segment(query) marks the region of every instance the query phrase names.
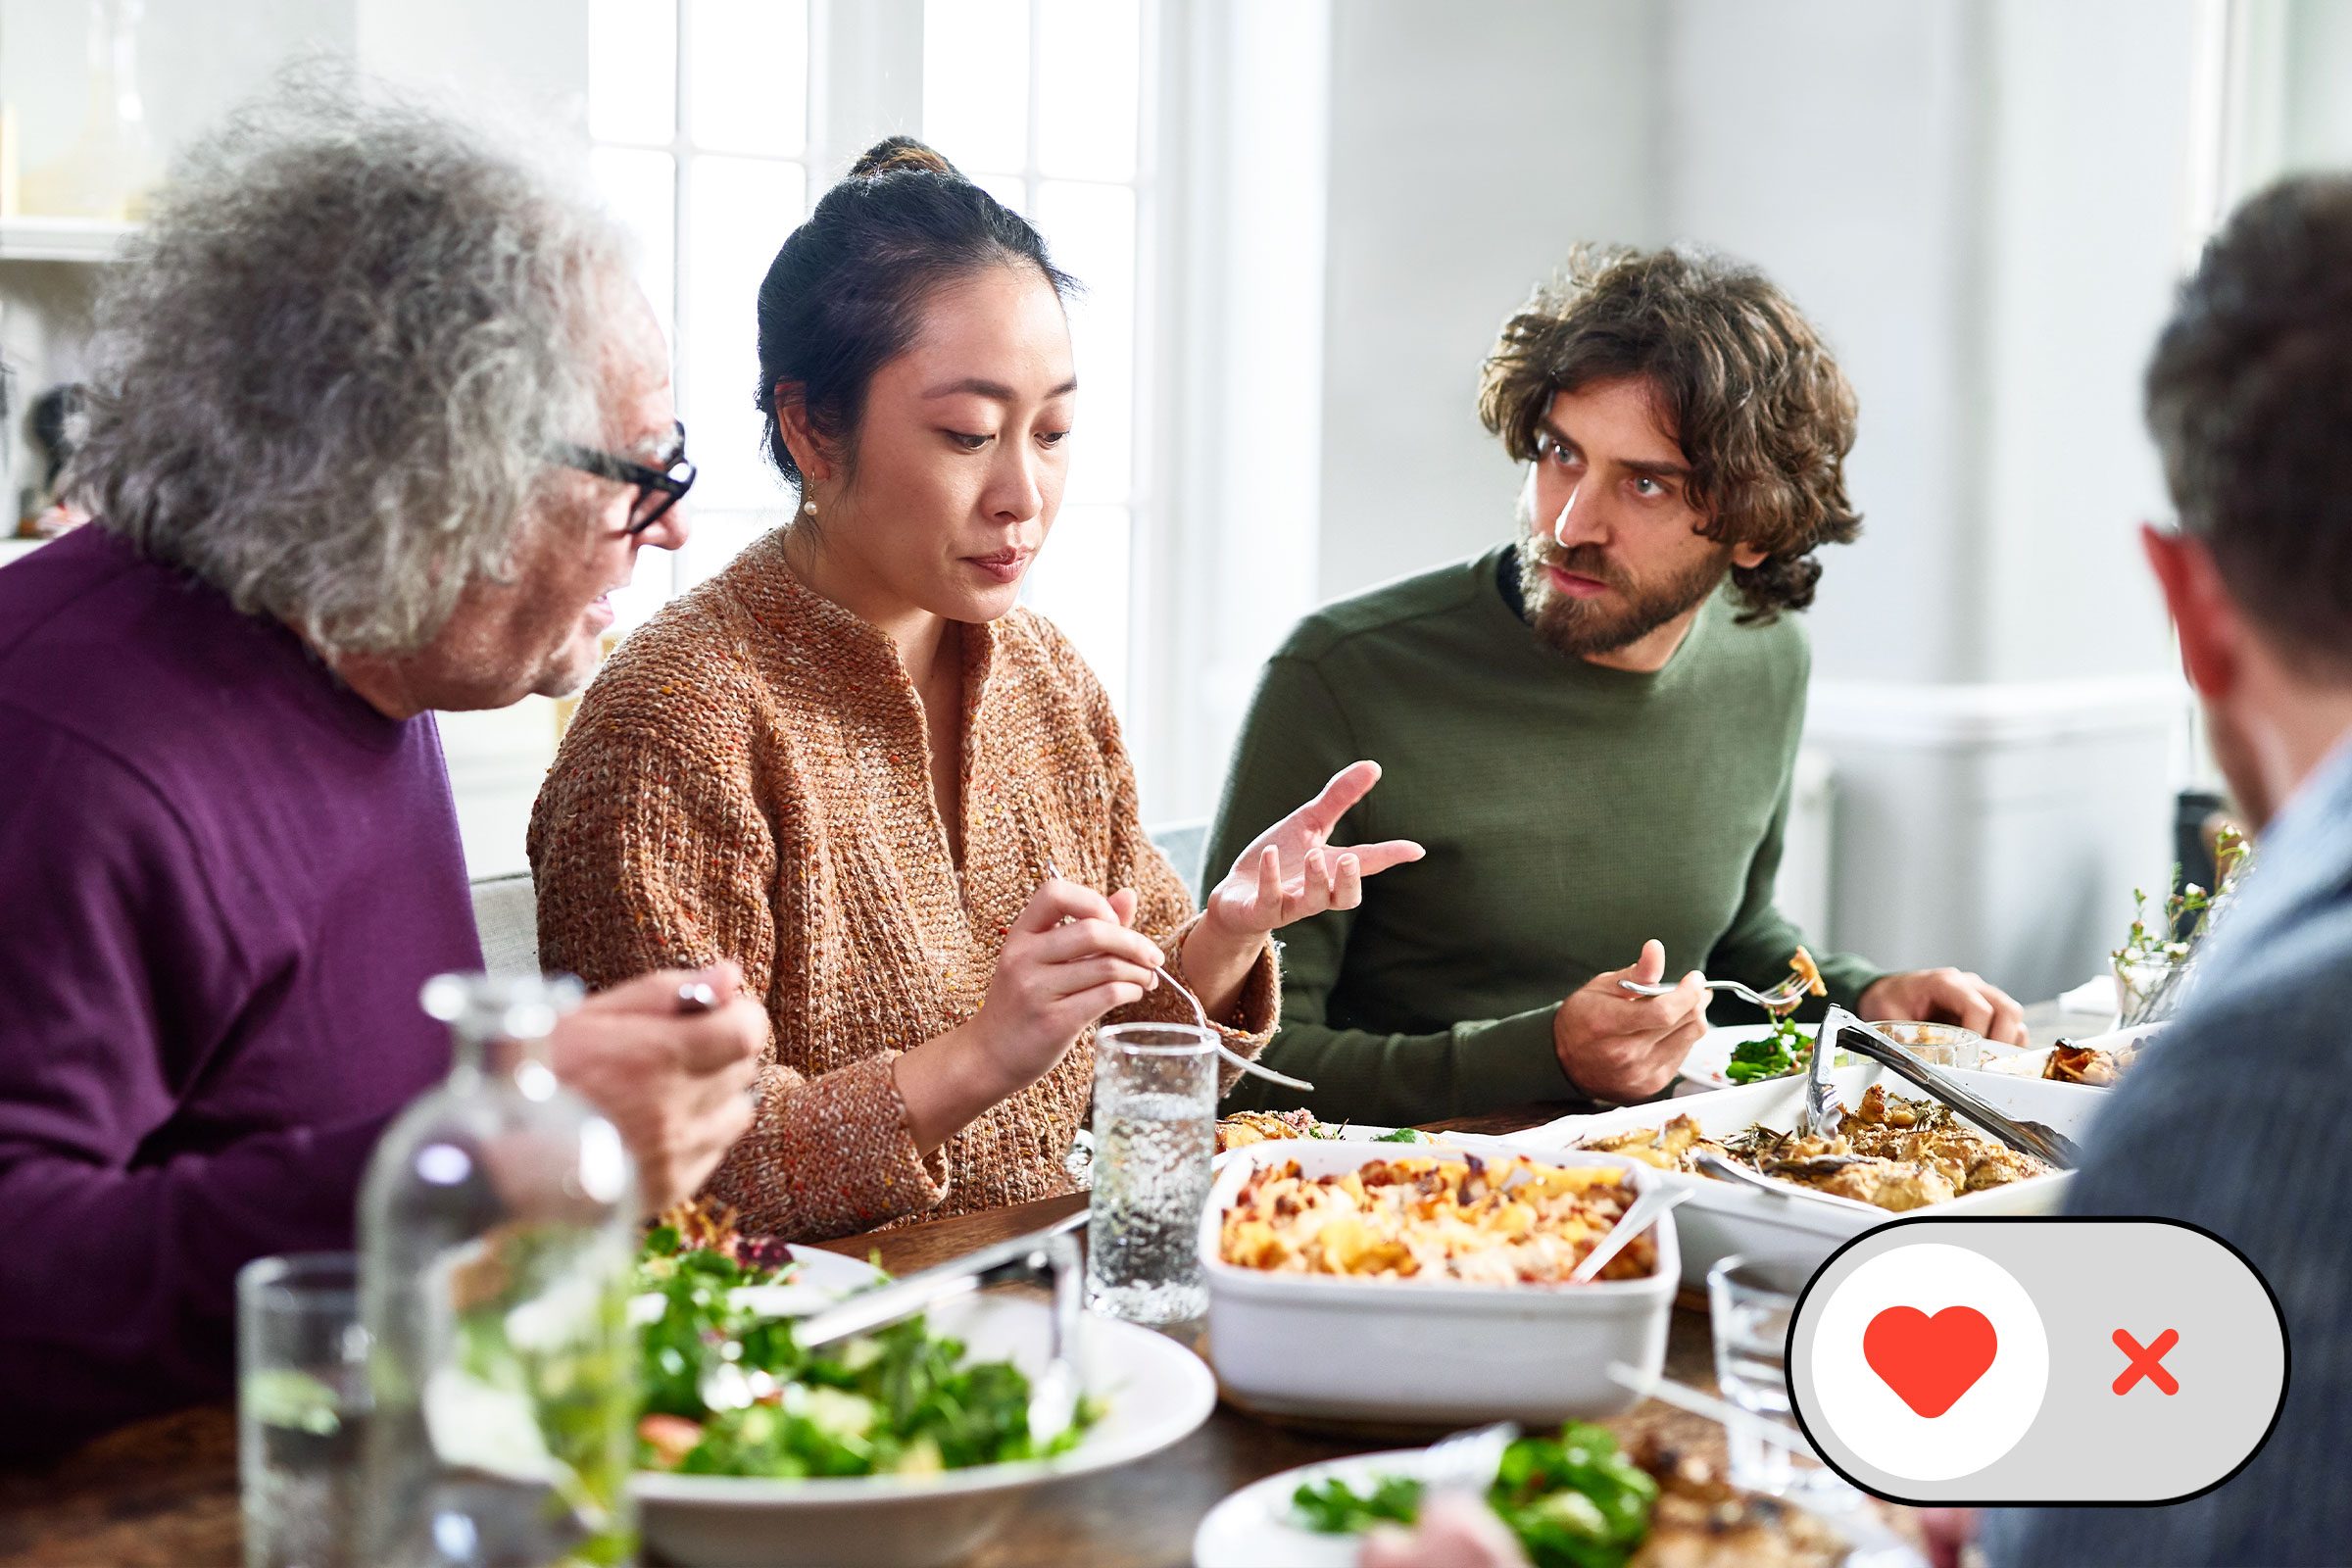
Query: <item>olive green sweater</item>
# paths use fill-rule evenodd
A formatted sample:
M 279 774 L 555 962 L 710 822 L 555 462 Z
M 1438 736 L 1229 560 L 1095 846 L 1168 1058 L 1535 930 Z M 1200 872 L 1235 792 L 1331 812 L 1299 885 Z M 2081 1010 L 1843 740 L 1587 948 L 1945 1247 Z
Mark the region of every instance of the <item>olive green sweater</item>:
M 1632 964 L 1646 938 L 1663 941 L 1669 978 L 1694 967 L 1762 987 L 1781 978 L 1801 936 L 1773 904 L 1810 665 L 1805 634 L 1792 618 L 1740 627 L 1729 590 L 1708 603 L 1669 663 L 1649 675 L 1607 669 L 1550 650 L 1521 618 L 1508 546 L 1328 607 L 1304 619 L 1268 663 L 1243 730 L 1207 852 L 1212 875 L 1230 865 L 1250 839 L 1359 757 L 1382 763 L 1382 782 L 1339 826 L 1339 843 L 1414 838 L 1428 857 L 1368 881 L 1360 908 L 1318 915 L 1284 932 L 1282 1024 L 1263 1059 L 1318 1086 L 1310 1098 L 1244 1078 L 1230 1102 L 1270 1107 L 1308 1103 L 1320 1116 L 1402 1124 L 1579 1094 L 1553 1055 L 1551 1019 L 1561 999 L 1598 973 Z M 1850 1005 L 1879 972 L 1855 957 L 1822 956 L 1833 998 Z M 1719 996 L 1711 1017 L 1734 1023 L 1757 1014 Z

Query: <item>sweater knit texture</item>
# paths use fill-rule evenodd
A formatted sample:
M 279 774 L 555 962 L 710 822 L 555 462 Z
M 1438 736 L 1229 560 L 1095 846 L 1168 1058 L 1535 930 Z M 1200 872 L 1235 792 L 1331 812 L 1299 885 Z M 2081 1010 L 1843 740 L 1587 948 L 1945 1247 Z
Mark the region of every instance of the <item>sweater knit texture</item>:
M 1196 918 L 1185 884 L 1142 829 L 1135 777 L 1105 692 L 1052 622 L 1027 610 L 960 629 L 964 663 L 963 868 L 954 865 L 931 785 L 923 708 L 889 637 L 789 574 L 779 530 L 625 641 L 586 695 L 536 805 L 529 834 L 543 961 L 602 988 L 652 968 L 733 959 L 769 1009 L 771 1035 L 757 1119 L 709 1185 L 754 1230 L 806 1240 L 1031 1200 L 1072 1190 L 1064 1158 L 1091 1099 L 1092 1031 L 1042 1079 L 987 1110 L 927 1158 L 918 1155 L 890 1068 L 895 1055 L 964 1023 L 981 1008 L 1005 934 L 1053 866 L 1097 891 L 1137 890 L 1136 926 L 1159 945 L 1179 979 L 1181 943 Z M 1246 980 L 1226 1044 L 1253 1055 L 1273 1033 L 1280 990 L 1270 942 Z M 1190 1006 L 1165 983 L 1104 1022 L 1194 1021 Z

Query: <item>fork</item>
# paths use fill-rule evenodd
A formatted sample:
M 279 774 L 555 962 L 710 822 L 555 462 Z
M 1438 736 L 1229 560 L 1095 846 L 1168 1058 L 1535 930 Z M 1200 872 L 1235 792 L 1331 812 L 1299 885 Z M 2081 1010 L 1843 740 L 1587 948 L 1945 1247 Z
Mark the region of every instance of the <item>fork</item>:
M 1159 979 L 1171 987 L 1193 1009 L 1199 1026 L 1208 1037 L 1219 1056 L 1248 1074 L 1304 1093 L 1311 1093 L 1315 1087 L 1312 1083 L 1277 1071 L 1238 1053 L 1225 1044 L 1223 1038 L 1208 1022 L 1204 1009 L 1196 995 L 1173 976 L 1163 964 L 1158 971 Z M 1044 864 L 1048 876 L 1055 880 L 1063 880 L 1050 857 Z
M 1459 1491 L 1482 1496 L 1494 1481 L 1506 1447 L 1521 1435 L 1518 1424 L 1506 1421 L 1448 1435 L 1427 1448 L 1414 1468 L 1427 1492 Z
M 1803 976 L 1793 975 L 1765 993 L 1758 993 L 1741 982 L 1727 980 L 1710 980 L 1702 983 L 1705 990 L 1729 992 L 1776 1015 L 1793 1008 L 1806 994 L 1808 983 Z M 1629 979 L 1620 979 L 1619 985 L 1629 993 L 1643 997 L 1666 996 L 1679 988 L 1677 983 L 1644 983 Z

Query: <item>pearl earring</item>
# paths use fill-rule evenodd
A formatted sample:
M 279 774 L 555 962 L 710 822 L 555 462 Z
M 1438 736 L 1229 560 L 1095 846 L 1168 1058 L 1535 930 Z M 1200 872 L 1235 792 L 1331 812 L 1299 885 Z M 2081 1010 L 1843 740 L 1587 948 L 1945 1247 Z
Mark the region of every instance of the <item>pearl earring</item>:
M 812 517 L 818 515 L 818 508 L 813 500 L 805 502 L 803 510 L 806 514 Z

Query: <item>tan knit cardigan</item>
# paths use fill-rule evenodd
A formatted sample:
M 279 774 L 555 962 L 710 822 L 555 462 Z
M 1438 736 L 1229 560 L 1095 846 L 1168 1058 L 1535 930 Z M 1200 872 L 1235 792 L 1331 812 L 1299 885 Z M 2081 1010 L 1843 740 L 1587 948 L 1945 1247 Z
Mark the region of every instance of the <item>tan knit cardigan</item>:
M 911 1217 L 977 1210 L 1069 1192 L 1065 1155 L 1091 1097 L 1091 1031 L 1044 1079 L 986 1112 L 926 1160 L 917 1156 L 889 1066 L 895 1055 L 970 1018 L 981 1005 L 1005 931 L 1054 864 L 1098 891 L 1138 890 L 1138 924 L 1174 962 L 1195 916 L 1185 886 L 1140 826 L 1135 779 L 1104 691 L 1052 622 L 1026 610 L 965 629 L 964 871 L 952 864 L 930 782 L 922 709 L 891 642 L 879 630 L 800 584 L 785 569 L 779 531 L 627 639 L 587 693 L 536 804 L 529 834 L 543 962 L 602 988 L 651 968 L 734 959 L 768 1006 L 773 1031 L 758 1119 L 710 1183 L 755 1230 L 822 1239 Z M 1279 991 L 1270 943 L 1247 981 L 1227 1043 L 1254 1054 L 1275 1027 Z M 1188 1005 L 1165 985 L 1106 1021 L 1193 1018 Z

